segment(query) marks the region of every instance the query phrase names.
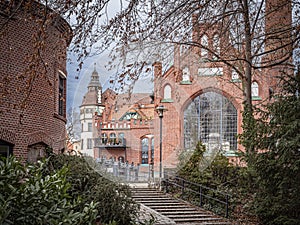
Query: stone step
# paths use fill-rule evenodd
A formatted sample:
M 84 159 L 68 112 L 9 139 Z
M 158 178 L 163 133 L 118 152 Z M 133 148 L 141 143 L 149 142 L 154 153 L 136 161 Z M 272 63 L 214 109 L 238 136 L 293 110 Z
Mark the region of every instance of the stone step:
M 214 216 L 210 214 L 198 214 L 200 213 L 192 214 L 183 214 L 185 215 L 179 214 L 170 214 L 167 212 L 166 212 L 162 214 L 172 219 L 181 218 L 184 216 L 184 218 L 210 218 Z
M 156 193 L 161 191 L 155 190 L 157 189 L 145 188 L 132 188 L 131 191 L 134 192 L 141 192 Z
M 175 210 L 177 211 L 166 211 L 162 213 L 165 215 L 171 215 L 169 216 L 176 215 L 180 216 L 185 215 L 193 215 L 200 214 L 204 216 L 204 215 L 209 216 L 213 215 L 212 214 L 208 212 L 197 210 L 189 210 L 181 211 Z
M 162 196 L 166 196 L 164 194 L 160 193 L 143 193 L 135 192 L 137 193 L 132 193 L 132 196 L 138 196 L 151 197 Z
M 196 209 L 188 208 L 159 208 L 161 209 L 156 209 L 156 211 L 163 213 L 170 213 L 175 212 L 173 213 L 180 212 L 189 212 L 187 213 L 191 212 L 195 212 Z
M 223 219 L 221 218 L 216 218 L 218 217 L 214 218 L 210 217 L 206 218 L 188 218 L 185 217 L 181 218 L 171 218 L 177 223 L 193 223 L 198 222 L 196 223 L 202 222 L 200 223 L 205 222 L 216 222 L 221 221 L 221 223 Z
M 148 206 L 149 207 L 153 206 L 154 207 L 158 206 L 158 207 L 162 206 L 160 207 L 167 206 L 182 206 L 186 207 L 183 203 L 179 202 L 173 202 L 175 201 L 171 202 L 144 202 L 142 201 L 140 202 Z
M 133 198 L 134 200 L 139 202 L 142 203 L 159 203 L 157 202 L 162 203 L 167 203 L 180 202 L 169 198 L 168 199 L 166 198 L 156 199 L 152 199 L 148 198 L 150 199 L 138 198 Z
M 170 199 L 170 198 L 164 195 L 147 195 L 136 194 L 132 195 L 132 198 L 138 198 L 153 199 L 161 199 L 159 198 L 166 199 Z
M 204 222 L 200 224 L 202 225 L 232 225 L 232 223 L 230 222 L 223 221 L 221 222 Z

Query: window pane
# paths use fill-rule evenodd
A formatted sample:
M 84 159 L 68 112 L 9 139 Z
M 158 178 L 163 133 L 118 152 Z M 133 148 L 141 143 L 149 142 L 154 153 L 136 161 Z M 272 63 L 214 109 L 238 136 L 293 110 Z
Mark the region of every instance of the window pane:
M 92 132 L 92 123 L 88 123 L 88 132 Z
M 171 95 L 171 86 L 170 85 L 166 85 L 164 89 L 164 99 L 171 99 L 172 98 Z
M 7 157 L 9 156 L 9 146 L 1 146 L 0 144 L 0 156 Z
M 185 110 L 184 113 L 184 145 L 185 149 L 194 149 L 198 141 L 201 141 L 202 143 L 206 143 L 214 141 L 218 142 L 220 146 L 224 144 L 228 145 L 228 141 L 230 146 L 230 150 L 237 150 L 237 111 L 233 105 L 228 99 L 221 95 L 217 93 L 213 92 L 207 92 L 195 98 Z
M 142 147 L 141 145 L 142 149 L 142 156 L 141 154 L 142 160 L 142 164 L 148 164 L 148 151 L 149 147 L 148 138 L 144 138 L 143 140 L 142 138 Z

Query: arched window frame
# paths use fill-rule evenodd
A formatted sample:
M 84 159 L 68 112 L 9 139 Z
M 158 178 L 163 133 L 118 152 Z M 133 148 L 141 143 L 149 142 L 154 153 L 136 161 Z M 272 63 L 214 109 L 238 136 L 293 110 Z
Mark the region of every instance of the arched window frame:
M 151 138 L 151 162 L 154 163 L 154 138 Z
M 180 83 L 183 84 L 191 84 L 191 79 L 189 67 L 186 65 L 185 65 L 182 70 L 182 79 Z
M 260 86 L 258 82 L 257 81 L 253 81 L 251 84 L 251 94 L 252 100 L 261 100 L 261 97 L 259 96 L 260 92 L 259 90 Z
M 207 48 L 208 48 L 208 37 L 205 33 L 201 38 L 201 45 Z M 203 48 L 201 48 L 201 57 L 206 58 L 208 58 L 208 53 L 207 49 Z
M 121 145 L 125 145 L 125 134 L 122 132 L 118 134 L 118 143 Z
M 116 135 L 115 133 L 110 133 L 109 138 L 109 144 L 111 145 L 115 145 L 117 140 Z
M 237 113 L 238 113 L 236 108 L 230 100 L 216 91 L 209 91 L 201 94 L 194 98 L 189 105 L 185 108 L 183 121 L 184 133 L 184 149 L 193 149 L 198 141 L 200 141 L 205 144 L 214 144 L 213 140 L 219 140 L 219 142 L 225 155 L 235 154 L 237 147 L 237 138 L 236 138 L 238 126 Z
M 141 164 L 148 164 L 149 162 L 149 139 L 147 137 L 143 137 L 141 140 Z
M 161 102 L 167 102 L 165 103 L 169 102 L 173 102 L 172 95 L 172 88 L 170 84 L 166 84 L 163 89 L 163 98 Z
M 102 133 L 101 136 L 101 140 L 102 144 L 106 145 L 108 141 L 108 138 L 106 133 Z
M 213 39 L 213 48 L 215 52 L 215 54 L 216 54 L 220 56 L 220 39 L 219 34 L 215 33 L 217 34 L 214 34 Z M 214 57 L 212 58 L 216 60 L 217 58 L 216 56 L 212 56 Z

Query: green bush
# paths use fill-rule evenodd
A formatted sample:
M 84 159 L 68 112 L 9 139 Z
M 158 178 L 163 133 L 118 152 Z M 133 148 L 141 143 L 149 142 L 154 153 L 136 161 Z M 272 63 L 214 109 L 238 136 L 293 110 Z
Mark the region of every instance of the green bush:
M 47 161 L 38 162 L 36 165 L 23 165 L 13 157 L 6 158 L 1 158 L 0 163 L 0 224 L 19 224 L 17 225 L 27 224 L 93 224 L 96 218 L 97 212 L 96 208 L 97 204 L 92 201 L 83 203 L 79 198 L 73 198 L 68 192 L 71 185 L 67 180 L 68 169 L 65 166 L 58 170 L 53 170 L 53 172 L 45 174 L 45 169 L 47 165 Z M 81 210 L 78 209 L 80 205 Z
M 105 178 L 99 173 L 97 163 L 91 158 L 86 158 L 74 156 L 58 155 L 51 155 L 48 168 L 56 170 L 65 167 L 63 166 L 68 166 L 70 170 L 66 180 L 72 185 L 68 190 L 68 194 L 74 198 L 82 197 L 81 201 L 87 204 L 90 202 L 97 202 L 98 216 L 98 221 L 102 223 L 109 223 L 114 221 L 119 225 L 127 225 L 133 222 L 137 214 L 138 206 L 132 199 L 129 187 Z
M 248 203 L 252 201 L 254 192 L 252 185 L 253 181 L 252 175 L 247 167 L 241 167 L 230 164 L 228 158 L 220 153 L 218 153 L 210 165 L 203 170 L 201 163 L 204 160 L 203 155 L 206 149 L 200 141 L 193 152 L 188 153 L 184 152 L 179 157 L 179 162 L 178 171 L 176 175 L 192 182 L 200 184 L 203 186 L 226 193 L 230 195 L 229 201 L 230 213 L 230 217 L 241 222 L 245 222 L 248 218 L 253 217 L 250 209 L 251 205 Z M 214 201 L 207 199 L 203 201 L 204 207 L 217 213 L 221 213 L 224 212 L 224 205 L 221 205 Z M 202 192 L 219 198 L 220 200 L 224 200 L 224 197 L 216 192 L 206 189 L 202 189 Z M 193 201 L 197 200 L 198 202 L 193 203 L 199 204 L 199 195 L 195 196 L 195 193 L 189 193 L 189 198 Z M 244 218 L 240 218 L 242 213 Z M 251 220 L 255 220 L 255 218 L 251 218 Z

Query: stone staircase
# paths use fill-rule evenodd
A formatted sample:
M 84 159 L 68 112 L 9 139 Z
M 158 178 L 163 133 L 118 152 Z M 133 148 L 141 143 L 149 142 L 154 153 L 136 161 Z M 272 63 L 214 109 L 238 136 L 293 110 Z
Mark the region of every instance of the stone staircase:
M 132 188 L 133 199 L 137 202 L 147 207 L 161 215 L 170 219 L 174 223 L 167 223 L 159 222 L 155 224 L 171 224 L 194 225 L 227 225 L 234 224 L 223 218 L 205 210 L 181 200 L 173 198 L 172 196 L 163 193 L 155 189 L 145 188 Z

